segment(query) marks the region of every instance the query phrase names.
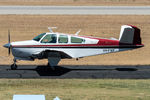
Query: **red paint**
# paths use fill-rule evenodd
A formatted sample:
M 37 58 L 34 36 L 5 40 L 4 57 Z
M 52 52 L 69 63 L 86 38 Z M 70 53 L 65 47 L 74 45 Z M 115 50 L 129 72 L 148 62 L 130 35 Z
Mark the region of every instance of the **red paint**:
M 130 27 L 134 28 L 134 36 L 133 43 L 134 45 L 138 44 L 142 44 L 141 43 L 140 30 L 140 29 L 135 26 L 131 25 L 128 26 L 132 26 Z
M 67 47 L 65 46 L 69 47 L 68 46 L 72 47 L 79 46 L 99 46 L 96 44 L 71 44 L 65 45 L 67 44 L 63 45 L 59 45 L 58 44 L 54 45 L 13 45 L 13 47 Z
M 130 25 L 128 25 L 134 28 L 135 29 L 135 33 L 134 37 L 133 44 L 122 43 L 121 44 L 119 40 L 104 39 L 94 37 L 84 36 L 82 36 L 70 35 L 73 36 L 84 38 L 94 39 L 98 40 L 98 43 L 96 44 L 58 44 L 48 45 L 44 44 L 46 45 L 41 44 L 37 45 L 14 45 L 11 47 L 70 47 L 68 46 L 73 47 L 84 47 L 82 46 L 87 47 L 85 46 L 89 47 L 104 46 L 125 46 L 130 45 L 134 46 L 132 45 L 137 46 L 143 46 L 145 45 L 141 44 L 140 32 L 140 28 L 139 30 L 136 26 Z
M 118 46 L 119 44 L 119 40 L 115 40 L 105 39 L 99 39 L 99 40 L 98 44 L 102 46 Z
M 134 28 L 138 28 L 136 26 L 128 24 L 130 26 Z
M 85 46 L 89 47 L 104 46 L 123 46 L 132 45 L 133 47 L 133 44 L 121 43 L 120 44 L 119 40 L 115 40 L 105 39 L 95 38 L 99 40 L 97 44 L 58 44 L 48 45 L 44 44 L 46 45 L 41 44 L 37 45 L 14 45 L 11 47 L 66 47 L 70 46 L 71 47 L 87 47 Z M 136 44 L 137 46 L 140 45 L 140 46 L 143 44 Z

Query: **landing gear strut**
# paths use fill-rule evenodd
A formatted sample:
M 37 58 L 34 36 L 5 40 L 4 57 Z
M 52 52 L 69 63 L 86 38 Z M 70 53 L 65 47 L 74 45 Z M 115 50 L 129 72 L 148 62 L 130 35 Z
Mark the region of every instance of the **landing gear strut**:
M 17 69 L 16 60 L 17 59 L 12 60 L 15 62 L 11 65 L 11 70 L 16 70 Z

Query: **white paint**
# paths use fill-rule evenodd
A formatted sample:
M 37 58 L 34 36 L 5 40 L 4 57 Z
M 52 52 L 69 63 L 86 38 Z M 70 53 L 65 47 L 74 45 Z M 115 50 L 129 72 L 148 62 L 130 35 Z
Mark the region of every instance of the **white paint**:
M 127 43 L 132 44 L 133 43 L 134 33 L 134 28 L 130 27 L 132 26 L 127 25 L 123 25 L 122 27 L 121 25 L 121 28 L 119 40 L 121 43 Z
M 57 97 L 52 100 L 62 100 L 58 97 Z
M 41 43 L 40 41 L 48 34 L 56 34 L 57 36 L 58 37 L 59 35 L 64 33 L 52 33 L 48 32 L 38 41 L 30 40 L 26 41 L 14 42 L 11 43 L 10 47 L 5 45 L 4 46 L 4 47 L 9 48 L 12 46 L 12 53 L 15 58 L 15 59 L 22 60 L 27 60 L 42 59 L 47 58 L 50 65 L 52 66 L 56 66 L 59 62 L 61 59 L 66 58 L 82 58 L 82 57 L 98 55 L 104 54 L 117 52 L 134 49 L 134 48 L 119 48 L 112 47 L 112 48 L 105 46 L 105 48 L 101 47 L 85 47 L 79 46 L 78 48 L 71 44 L 77 44 L 75 45 L 82 44 L 97 44 L 99 41 L 99 39 L 90 37 L 85 37 L 74 35 L 68 35 L 68 43 L 63 43 L 65 44 L 58 43 L 58 38 L 56 43 Z M 72 43 L 70 42 L 71 36 L 76 36 L 74 37 L 85 39 L 85 42 L 81 43 Z M 126 32 L 124 34 L 124 29 L 131 29 L 133 28 L 131 26 L 123 25 L 121 31 L 120 40 L 122 40 L 122 38 Z M 63 44 L 67 45 L 71 45 L 73 46 L 63 46 L 59 47 L 56 45 L 65 45 Z M 129 37 L 127 35 L 127 37 L 125 36 L 127 40 L 131 38 Z M 54 46 L 46 47 L 46 46 L 48 45 L 52 45 Z M 24 46 L 27 45 L 27 47 L 21 47 Z M 34 46 L 36 47 L 32 47 L 32 45 Z M 132 29 L 131 31 L 132 34 Z M 40 47 L 37 46 L 39 45 Z M 62 54 L 64 55 L 61 55 Z
M 0 6 L 0 14 L 32 14 L 36 15 L 41 14 L 47 15 L 52 14 L 65 15 L 63 14 L 70 15 L 96 15 L 94 14 L 99 15 L 110 15 L 108 14 L 115 15 L 117 14 L 122 15 L 150 15 L 150 6 Z
M 39 42 L 32 40 L 25 40 L 27 41 L 22 41 L 12 42 L 11 45 L 17 45 L 15 46 L 20 45 L 39 45 Z
M 14 56 L 22 58 L 28 58 L 28 57 L 33 55 L 31 54 L 36 54 L 36 52 L 40 52 L 39 53 L 43 51 L 48 50 L 54 51 L 63 52 L 73 58 L 78 58 L 82 57 L 91 56 L 103 54 L 118 52 L 126 50 L 129 50 L 133 48 L 119 48 L 121 49 L 117 48 L 81 48 L 83 49 L 77 48 L 13 48 L 12 53 Z
M 45 96 L 43 95 L 14 95 L 13 98 L 13 100 L 45 100 Z

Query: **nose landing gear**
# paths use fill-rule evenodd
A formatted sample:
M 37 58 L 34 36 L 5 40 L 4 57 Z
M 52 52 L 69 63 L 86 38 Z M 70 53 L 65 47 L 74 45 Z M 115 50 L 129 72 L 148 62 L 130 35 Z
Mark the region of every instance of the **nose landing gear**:
M 17 67 L 16 61 L 17 63 L 16 59 L 13 59 L 14 62 L 11 66 L 11 70 L 16 70 L 18 66 Z

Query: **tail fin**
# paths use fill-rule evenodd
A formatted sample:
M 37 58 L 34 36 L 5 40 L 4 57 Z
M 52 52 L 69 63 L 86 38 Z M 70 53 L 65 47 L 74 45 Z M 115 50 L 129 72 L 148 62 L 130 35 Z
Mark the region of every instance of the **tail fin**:
M 141 44 L 140 30 L 140 29 L 135 26 L 129 25 L 124 25 L 122 26 L 121 27 L 120 35 L 119 39 L 120 43 L 132 44 L 136 45 L 137 44 Z

